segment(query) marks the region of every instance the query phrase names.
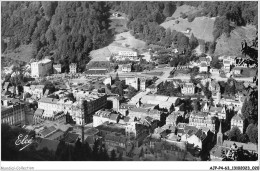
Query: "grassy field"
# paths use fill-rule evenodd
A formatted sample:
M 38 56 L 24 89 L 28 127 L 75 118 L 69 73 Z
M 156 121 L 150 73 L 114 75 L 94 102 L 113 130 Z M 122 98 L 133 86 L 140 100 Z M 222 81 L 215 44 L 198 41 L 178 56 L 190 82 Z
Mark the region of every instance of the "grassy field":
M 228 38 L 224 35 L 223 35 L 219 37 L 221 38 L 217 39 L 217 43 L 215 53 L 215 55 L 241 55 L 241 43 L 244 39 L 245 40 L 248 42 L 252 40 L 255 36 L 257 31 L 254 26 L 248 26 L 244 27 L 238 27 L 232 31 L 229 38 Z
M 116 35 L 115 38 L 114 43 L 113 41 L 111 45 L 110 43 L 110 45 L 122 47 L 131 49 L 135 49 L 139 51 L 140 51 L 145 48 L 145 42 L 141 40 L 135 39 L 135 37 L 131 35 L 129 31 L 128 32 L 124 32 Z
M 10 51 L 8 51 L 4 54 L 2 54 L 2 57 L 8 58 L 13 60 L 22 61 L 28 63 L 32 57 L 32 46 L 31 44 L 29 45 L 22 45 L 18 48 L 14 50 Z
M 196 38 L 208 41 L 213 41 L 213 33 L 212 35 L 215 18 L 201 17 L 196 17 L 192 22 L 188 22 L 188 21 L 187 17 L 186 19 L 181 18 L 182 13 L 186 14 L 188 17 L 188 15 L 200 12 L 202 8 L 190 6 L 188 5 L 183 5 L 178 7 L 172 16 L 167 18 L 164 23 L 160 25 L 166 29 L 169 28 L 172 30 L 175 30 L 180 32 L 185 31 L 186 31 L 187 28 L 191 28 L 191 33 L 186 35 L 190 37 L 192 32 Z M 176 22 L 178 19 L 179 23 L 177 24 Z
M 213 34 L 213 30 L 215 18 L 201 17 L 196 17 L 192 22 L 188 22 L 188 18 L 184 19 L 180 18 L 168 21 L 161 24 L 161 26 L 165 28 L 165 29 L 170 28 L 171 30 L 175 30 L 180 32 L 184 31 L 188 28 L 192 29 L 191 30 L 190 34 L 187 34 L 188 38 L 193 33 L 196 38 L 201 39 L 208 41 L 213 41 L 214 39 Z M 178 24 L 174 22 L 176 22 L 177 19 L 179 22 Z

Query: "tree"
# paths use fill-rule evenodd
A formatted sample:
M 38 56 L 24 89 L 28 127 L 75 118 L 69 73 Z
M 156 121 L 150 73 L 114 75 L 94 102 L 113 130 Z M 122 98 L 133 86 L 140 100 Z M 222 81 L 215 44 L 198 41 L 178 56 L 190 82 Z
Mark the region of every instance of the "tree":
M 111 89 L 111 85 L 110 84 L 106 84 L 106 86 L 110 91 Z
M 47 89 L 48 89 L 50 94 L 56 91 L 55 85 L 51 82 L 50 81 L 46 81 L 44 85 L 43 92 L 44 94 Z
M 120 81 L 118 73 L 117 73 L 115 78 L 115 82 L 118 81 Z
M 241 132 L 239 128 L 235 126 L 230 130 L 230 131 L 228 135 L 229 139 L 232 141 L 238 141 L 241 135 Z
M 112 161 L 116 161 L 117 160 L 116 155 L 116 153 L 114 149 L 111 151 L 111 155 L 110 160 Z
M 172 13 L 171 10 L 172 6 L 171 8 L 171 3 L 169 2 L 165 2 L 164 6 L 163 15 L 166 17 L 170 17 Z
M 243 117 L 249 121 L 249 123 L 257 123 L 258 121 L 257 122 L 258 117 L 256 103 L 255 105 L 251 98 L 249 99 L 246 98 L 244 102 L 241 110 Z
M 193 108 L 196 112 L 201 110 L 200 99 L 201 98 L 197 98 L 193 103 L 193 105 L 194 103 Z
M 190 38 L 189 43 L 191 47 L 191 49 L 195 49 L 199 44 L 197 39 L 194 35 L 193 32 Z
M 177 98 L 175 102 L 175 106 L 177 106 L 181 104 L 182 103 L 182 99 L 178 98 Z
M 252 123 L 250 124 L 249 124 L 246 130 L 246 133 L 250 141 L 250 142 L 254 143 L 258 143 L 258 125 Z
M 221 69 L 222 66 L 220 62 L 217 57 L 213 57 L 212 61 L 211 62 L 211 66 L 217 69 Z
M 137 94 L 138 91 L 134 88 L 135 87 L 130 86 L 128 88 L 128 94 L 127 95 L 129 99 L 130 99 Z

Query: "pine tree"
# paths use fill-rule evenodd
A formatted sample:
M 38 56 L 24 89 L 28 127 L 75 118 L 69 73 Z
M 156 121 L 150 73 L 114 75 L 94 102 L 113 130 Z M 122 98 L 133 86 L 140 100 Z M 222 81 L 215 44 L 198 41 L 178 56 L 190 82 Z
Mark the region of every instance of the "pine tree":
M 112 161 L 116 161 L 117 160 L 116 155 L 116 153 L 114 149 L 111 151 L 111 155 L 110 160 Z
M 167 1 L 164 5 L 163 15 L 166 17 L 170 17 L 171 15 L 171 4 L 168 2 Z
M 118 73 L 117 73 L 115 78 L 115 82 L 120 81 Z
M 194 35 L 193 32 L 190 38 L 189 43 L 191 47 L 191 49 L 195 49 L 199 44 L 198 40 L 197 39 Z

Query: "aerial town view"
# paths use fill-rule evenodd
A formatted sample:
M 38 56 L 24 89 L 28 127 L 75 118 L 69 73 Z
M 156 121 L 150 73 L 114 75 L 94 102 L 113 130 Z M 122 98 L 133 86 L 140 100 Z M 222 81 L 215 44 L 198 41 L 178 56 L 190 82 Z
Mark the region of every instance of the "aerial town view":
M 258 1 L 105 1 L 1 1 L 1 161 L 211 161 L 258 161 Z

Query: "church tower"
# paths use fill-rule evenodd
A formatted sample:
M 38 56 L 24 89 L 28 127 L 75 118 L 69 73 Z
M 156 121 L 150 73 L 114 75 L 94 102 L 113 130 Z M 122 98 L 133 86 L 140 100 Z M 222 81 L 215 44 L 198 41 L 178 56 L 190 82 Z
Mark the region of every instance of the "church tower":
M 222 146 L 223 142 L 223 138 L 222 127 L 221 121 L 220 120 L 220 125 L 219 130 L 217 134 L 217 144 L 215 145 Z

